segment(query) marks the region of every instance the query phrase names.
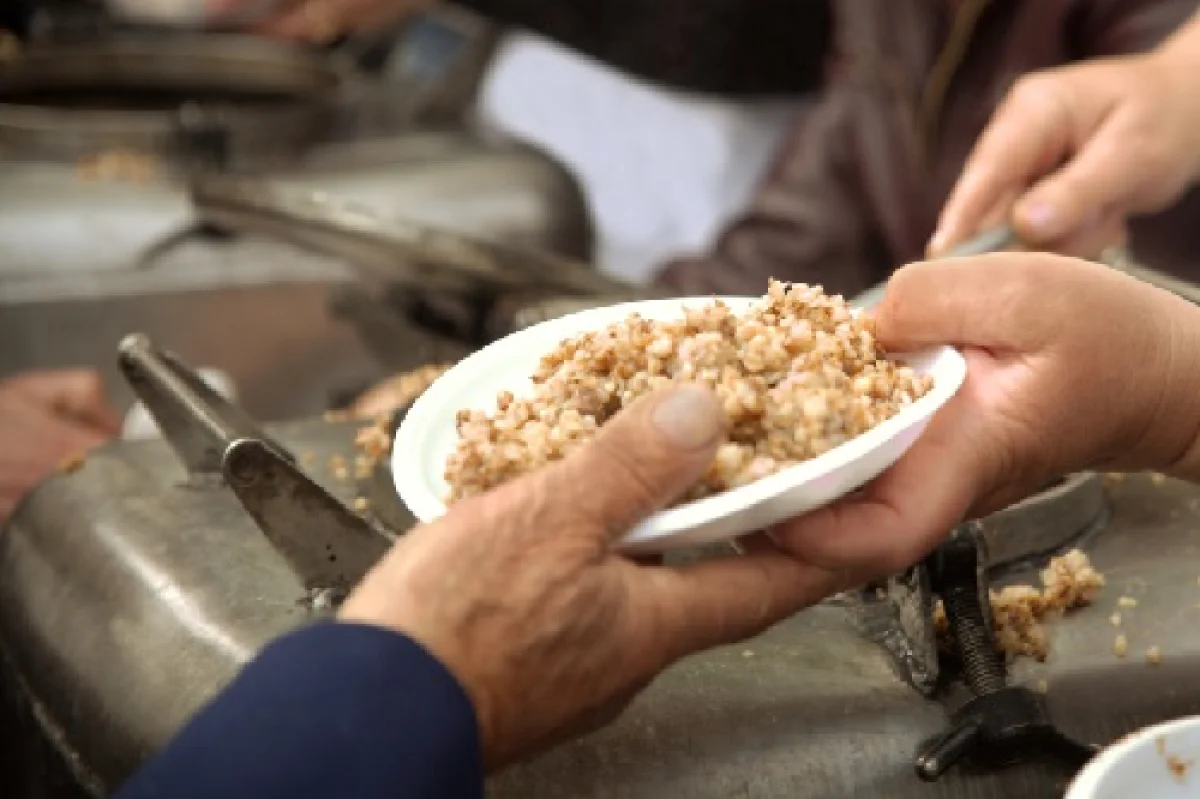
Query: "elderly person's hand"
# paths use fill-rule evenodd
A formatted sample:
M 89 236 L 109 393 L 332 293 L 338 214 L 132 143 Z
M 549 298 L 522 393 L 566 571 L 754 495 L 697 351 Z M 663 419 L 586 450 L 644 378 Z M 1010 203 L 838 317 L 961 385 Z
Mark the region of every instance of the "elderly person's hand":
M 1031 494 L 1049 480 L 1083 468 L 1126 470 L 1154 468 L 1194 480 L 1200 476 L 1200 309 L 1186 301 L 1106 267 L 1052 255 L 1002 254 L 910 265 L 896 272 L 876 313 L 879 341 L 896 352 L 946 344 L 961 346 L 968 361 L 968 377 L 960 392 L 938 415 L 907 455 L 860 494 L 771 531 L 773 540 L 805 561 L 831 570 L 864 568 L 878 575 L 897 572 L 926 555 L 963 517 L 987 514 Z
M 69 457 L 81 455 L 115 435 L 119 429 L 119 419 L 108 403 L 100 376 L 90 369 L 37 371 L 24 373 L 0 382 L 0 522 L 6 517 L 28 490 L 52 474 Z
M 685 386 L 643 399 L 604 427 L 594 442 L 557 464 L 456 506 L 441 520 L 413 531 L 371 572 L 342 608 L 341 619 L 395 628 L 422 643 L 456 675 L 475 706 L 487 766 L 493 769 L 609 720 L 662 669 L 689 653 L 748 637 L 846 585 L 853 578 L 810 567 L 761 540 L 752 541 L 747 553 L 676 568 L 638 563 L 614 553 L 613 544 L 639 520 L 670 502 L 705 472 L 727 422 L 715 396 L 700 387 Z
M 1022 241 L 1033 248 L 1092 258 L 1107 246 L 1123 243 L 1128 217 L 1162 210 L 1178 199 L 1200 172 L 1200 24 L 1194 23 L 1174 41 L 1147 55 L 1099 60 L 1035 73 L 1019 80 L 980 138 L 942 212 L 928 251 L 935 257 L 995 223 L 1010 220 Z

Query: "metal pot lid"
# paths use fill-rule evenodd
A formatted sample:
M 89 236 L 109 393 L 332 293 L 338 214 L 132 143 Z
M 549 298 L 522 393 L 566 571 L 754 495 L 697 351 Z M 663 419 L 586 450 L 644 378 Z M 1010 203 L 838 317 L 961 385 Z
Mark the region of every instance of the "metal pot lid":
M 269 181 L 204 173 L 191 181 L 191 196 L 201 221 L 222 229 L 271 237 L 345 260 L 347 264 L 380 279 L 425 289 L 472 293 L 541 290 L 571 296 L 630 295 L 641 290 L 597 272 L 585 264 L 546 252 L 509 247 L 407 220 L 385 218 L 371 210 L 317 192 L 274 186 Z
M 0 146 L 12 153 L 52 154 L 73 157 L 116 146 L 158 150 L 172 141 L 180 126 L 181 112 L 218 120 L 231 134 L 285 146 L 298 135 L 310 136 L 317 115 L 326 113 L 343 82 L 343 74 L 331 60 L 312 50 L 251 37 L 217 35 L 157 34 L 153 37 L 127 34 L 93 40 L 30 45 L 18 58 L 0 64 Z

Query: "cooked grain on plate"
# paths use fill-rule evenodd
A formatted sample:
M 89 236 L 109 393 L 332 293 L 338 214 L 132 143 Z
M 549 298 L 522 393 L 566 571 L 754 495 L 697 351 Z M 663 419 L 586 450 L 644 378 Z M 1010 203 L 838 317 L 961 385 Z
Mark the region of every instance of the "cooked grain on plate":
M 712 388 L 724 404 L 729 420 L 729 433 L 704 477 L 678 500 L 683 503 L 744 485 L 819 455 L 875 427 L 931 390 L 933 379 L 886 359 L 868 317 L 857 318 L 840 296 L 826 296 L 820 287 L 772 281 L 765 297 L 740 316 L 719 300 L 701 308 L 684 308 L 678 320 L 653 321 L 634 314 L 599 331 L 573 336 L 540 360 L 529 396 L 500 393 L 495 413 L 466 409 L 457 414 L 459 440 L 445 467 L 452 502 L 483 492 L 561 458 L 593 437 L 605 422 L 643 395 L 673 383 L 696 382 Z

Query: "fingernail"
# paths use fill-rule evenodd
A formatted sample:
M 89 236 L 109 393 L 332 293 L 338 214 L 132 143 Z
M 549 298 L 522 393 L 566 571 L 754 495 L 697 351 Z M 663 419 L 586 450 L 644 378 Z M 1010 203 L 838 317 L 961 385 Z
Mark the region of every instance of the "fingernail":
M 708 445 L 723 432 L 726 420 L 723 408 L 714 393 L 699 385 L 685 385 L 674 389 L 658 403 L 652 414 L 652 425 L 674 446 L 685 450 L 696 449 Z
M 1026 225 L 1037 233 L 1045 235 L 1052 235 L 1057 215 L 1055 209 L 1046 202 L 1032 202 L 1021 209 L 1021 215 L 1024 219 Z

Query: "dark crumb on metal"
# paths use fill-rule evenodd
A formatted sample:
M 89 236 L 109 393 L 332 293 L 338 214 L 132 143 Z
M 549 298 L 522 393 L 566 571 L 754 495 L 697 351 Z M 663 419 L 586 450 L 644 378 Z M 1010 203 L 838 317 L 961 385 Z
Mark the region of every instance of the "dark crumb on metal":
M 355 446 L 363 456 L 375 462 L 387 456 L 390 450 L 391 438 L 388 428 L 389 418 L 384 418 L 358 430 L 355 437 Z
M 1194 760 L 1185 760 L 1174 754 L 1167 754 L 1166 749 L 1166 740 L 1162 736 L 1158 736 L 1155 741 L 1156 750 L 1159 756 L 1164 758 L 1168 769 L 1176 781 L 1183 782 L 1187 779 L 1190 769 L 1194 763 Z
M 82 453 L 76 453 L 63 459 L 59 465 L 59 470 L 62 474 L 67 475 L 73 474 L 79 471 L 85 465 L 86 459 L 86 455 Z
M 320 612 L 335 609 L 341 605 L 349 594 L 349 590 L 341 586 L 326 588 L 313 588 L 306 591 L 304 596 L 296 603 L 310 612 Z
M 356 480 L 364 480 L 369 478 L 373 472 L 376 462 L 365 456 L 360 455 L 355 457 L 354 466 L 354 475 Z
M 339 454 L 335 454 L 330 457 L 328 461 L 328 467 L 333 476 L 340 481 L 344 481 L 348 479 L 350 474 L 345 456 Z

